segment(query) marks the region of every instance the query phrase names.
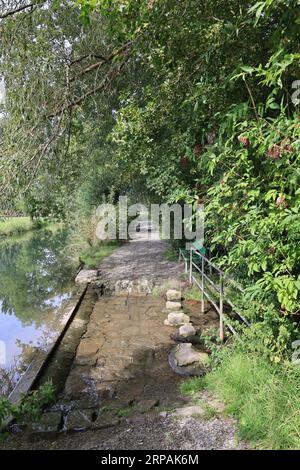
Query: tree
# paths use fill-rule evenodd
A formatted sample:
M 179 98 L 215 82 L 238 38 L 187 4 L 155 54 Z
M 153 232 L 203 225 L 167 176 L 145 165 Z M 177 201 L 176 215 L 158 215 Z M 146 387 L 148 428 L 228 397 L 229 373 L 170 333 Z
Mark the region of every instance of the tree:
M 52 212 L 71 207 L 72 202 L 88 194 L 89 203 L 96 203 L 102 194 L 128 192 L 170 201 L 203 201 L 207 207 L 206 229 L 207 243 L 220 263 L 236 273 L 245 285 L 256 283 L 251 295 L 272 302 L 278 314 L 297 313 L 299 309 L 299 184 L 299 112 L 291 99 L 293 83 L 299 79 L 299 6 L 296 0 L 241 1 L 153 0 L 79 0 L 75 2 L 50 2 L 20 11 L 1 21 L 2 36 L 0 74 L 6 79 L 8 102 L 2 137 L 1 175 L 4 194 L 10 188 L 26 194 L 26 199 L 41 211 L 48 205 Z

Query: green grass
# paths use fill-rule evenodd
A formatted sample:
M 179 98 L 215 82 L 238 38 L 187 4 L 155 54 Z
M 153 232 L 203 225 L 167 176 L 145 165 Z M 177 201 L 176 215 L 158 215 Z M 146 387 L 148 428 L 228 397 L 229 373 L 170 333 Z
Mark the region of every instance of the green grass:
M 184 393 L 192 394 L 206 387 L 224 401 L 226 414 L 236 417 L 238 421 L 239 431 L 239 437 L 248 440 L 256 447 L 264 449 L 300 449 L 300 367 L 289 364 L 285 366 L 273 365 L 260 356 L 250 356 L 246 353 L 228 348 L 219 367 L 202 379 L 192 379 L 183 384 L 181 388 Z
M 110 406 L 108 405 L 100 408 L 99 411 L 103 413 L 112 413 L 116 416 L 120 418 L 128 416 L 132 411 L 132 407 L 123 407 L 115 408 L 114 406 Z
M 184 296 L 185 300 L 192 300 L 201 301 L 202 299 L 202 294 L 199 288 L 194 284 L 186 289 L 184 292 Z
M 202 377 L 194 377 L 190 379 L 181 383 L 180 386 L 180 390 L 182 394 L 187 395 L 192 395 L 206 388 L 206 384 Z
M 103 259 L 111 254 L 116 248 L 120 246 L 118 242 L 110 242 L 108 243 L 104 243 L 100 245 L 96 248 L 92 247 L 85 251 L 80 254 L 80 262 L 84 264 L 85 268 L 90 269 L 96 268 Z
M 3 236 L 9 236 L 19 234 L 28 231 L 32 230 L 34 227 L 34 223 L 31 219 L 30 217 L 13 217 L 9 218 L 0 218 L 0 237 Z
M 178 255 L 176 251 L 173 249 L 171 248 L 167 250 L 164 253 L 165 258 L 169 261 L 178 261 Z
M 117 410 L 116 415 L 120 418 L 128 416 L 132 411 L 132 408 L 128 407 L 129 408 L 121 408 Z
M 54 232 L 62 228 L 63 224 L 60 222 L 56 222 L 52 220 L 46 219 L 39 219 L 33 220 L 29 217 L 20 217 L 0 218 L 0 237 L 8 237 L 17 236 L 33 230 L 40 229 L 50 230 Z

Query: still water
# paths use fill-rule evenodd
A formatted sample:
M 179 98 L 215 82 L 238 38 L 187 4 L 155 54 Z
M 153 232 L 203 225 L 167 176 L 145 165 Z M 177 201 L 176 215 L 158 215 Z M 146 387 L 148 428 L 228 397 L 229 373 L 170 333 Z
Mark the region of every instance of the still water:
M 13 370 L 16 378 L 29 363 L 37 347 L 43 347 L 50 341 L 55 329 L 55 317 L 59 314 L 59 310 L 71 295 L 74 285 L 73 280 L 77 269 L 70 261 L 65 253 L 67 234 L 66 230 L 61 229 L 53 232 L 44 230 L 35 231 L 19 237 L 14 237 L 0 240 L 0 368 Z

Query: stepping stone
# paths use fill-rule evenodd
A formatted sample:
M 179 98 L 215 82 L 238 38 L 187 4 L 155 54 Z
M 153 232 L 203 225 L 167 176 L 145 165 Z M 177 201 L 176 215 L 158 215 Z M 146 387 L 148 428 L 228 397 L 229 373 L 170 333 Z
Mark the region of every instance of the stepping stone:
M 78 274 L 75 279 L 75 283 L 81 285 L 88 284 L 97 280 L 98 274 L 97 270 L 81 270 Z
M 179 343 L 191 343 L 194 345 L 201 345 L 202 343 L 201 336 L 196 333 L 194 336 L 191 336 L 185 337 L 179 334 L 179 333 L 178 329 L 177 332 L 171 334 L 170 337 L 174 342 Z
M 166 309 L 171 310 L 177 310 L 182 308 L 181 302 L 167 301 L 166 304 Z
M 186 338 L 197 335 L 196 334 L 196 331 L 194 327 L 191 323 L 189 323 L 182 325 L 179 329 L 179 335 L 185 338 Z
M 159 405 L 159 400 L 157 399 L 146 399 L 138 402 L 135 409 L 141 413 L 145 413 L 150 411 L 155 407 Z
M 205 374 L 209 361 L 209 356 L 207 353 L 198 351 L 193 347 L 191 343 L 183 343 L 178 345 L 170 352 L 169 357 L 169 364 L 174 371 L 180 375 L 185 376 L 201 376 Z
M 57 432 L 61 423 L 62 415 L 60 412 L 47 412 L 49 413 L 44 413 L 39 421 L 34 423 L 31 423 L 31 430 L 36 433 L 48 433 Z
M 82 431 L 91 427 L 92 423 L 90 417 L 91 413 L 90 410 L 73 410 L 68 413 L 64 427 L 64 431 L 68 431 L 72 430 L 77 431 Z
M 176 409 L 173 413 L 172 411 L 171 416 L 173 417 L 187 418 L 198 417 L 202 417 L 205 413 L 205 411 L 201 406 L 197 405 L 190 405 L 192 406 L 188 406 L 181 408 Z
M 166 293 L 167 302 L 168 301 L 180 301 L 181 299 L 181 292 L 177 290 L 173 289 L 169 289 Z
M 178 312 L 174 311 L 176 312 L 171 312 L 169 313 L 167 318 L 164 322 L 165 325 L 168 326 L 177 326 L 177 327 L 182 325 L 187 324 L 190 322 L 190 317 L 183 312 L 181 311 Z

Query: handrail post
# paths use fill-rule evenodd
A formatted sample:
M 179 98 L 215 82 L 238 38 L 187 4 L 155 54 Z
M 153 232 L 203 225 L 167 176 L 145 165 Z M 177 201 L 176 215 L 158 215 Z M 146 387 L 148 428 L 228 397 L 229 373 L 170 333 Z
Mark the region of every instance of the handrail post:
M 209 260 L 209 271 L 211 277 L 212 275 L 212 267 L 210 259 L 211 261 L 211 253 L 209 249 L 208 253 L 208 256 L 207 256 Z
M 201 260 L 201 273 L 202 277 L 201 281 L 202 293 L 201 292 L 202 296 L 201 307 L 202 314 L 204 314 L 205 307 L 204 302 L 204 258 L 202 255 Z
M 190 260 L 189 275 L 189 282 L 192 283 L 192 258 L 193 260 L 192 255 L 192 248 L 191 246 L 190 253 Z
M 219 307 L 220 325 L 220 339 L 223 343 L 224 339 L 224 315 L 223 311 L 224 305 L 223 306 L 224 300 L 224 291 L 223 280 L 223 276 L 224 275 L 220 274 L 220 303 Z

